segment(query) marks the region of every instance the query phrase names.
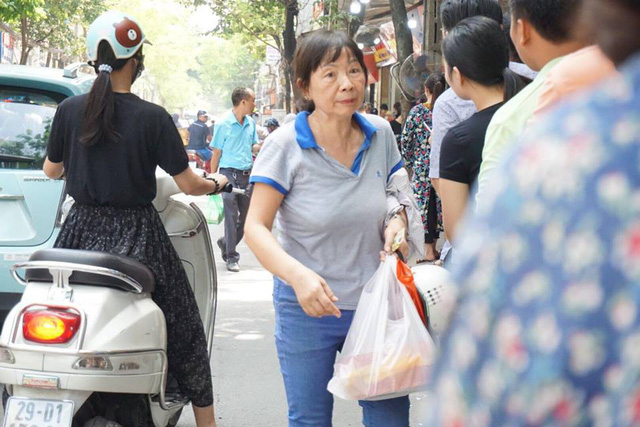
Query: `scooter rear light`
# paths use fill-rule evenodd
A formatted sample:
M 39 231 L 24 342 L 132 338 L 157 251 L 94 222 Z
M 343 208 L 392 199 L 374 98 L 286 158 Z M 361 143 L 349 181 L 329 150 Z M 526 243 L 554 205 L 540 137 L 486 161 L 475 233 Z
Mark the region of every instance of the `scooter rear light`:
M 40 343 L 51 344 L 67 343 L 72 339 L 79 328 L 81 319 L 79 314 L 70 311 L 59 309 L 48 308 L 46 309 L 32 310 L 24 313 L 23 320 L 23 335 L 26 340 Z

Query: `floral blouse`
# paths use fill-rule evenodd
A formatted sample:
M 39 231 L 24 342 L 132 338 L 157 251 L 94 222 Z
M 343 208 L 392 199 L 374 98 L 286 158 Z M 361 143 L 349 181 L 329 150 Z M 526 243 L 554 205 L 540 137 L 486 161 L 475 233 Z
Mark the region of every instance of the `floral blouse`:
M 433 189 L 429 176 L 430 156 L 430 147 L 428 140 L 431 134 L 432 120 L 432 111 L 424 104 L 418 104 L 411 109 L 407 116 L 401 138 L 402 155 L 408 168 L 412 170 L 412 182 L 415 196 L 423 218 L 423 223 L 426 231 L 429 202 L 429 198 Z M 439 228 L 441 228 L 442 220 L 442 211 L 439 197 L 437 201 L 438 220 Z
M 431 409 L 423 425 L 444 426 L 594 425 L 599 426 L 640 425 L 640 56 L 626 66 L 624 75 L 596 90 L 594 94 L 554 111 L 537 129 L 528 134 L 500 169 L 505 179 L 494 181 L 491 193 L 463 233 L 460 248 L 463 263 L 455 275 L 460 286 L 458 305 L 452 317 L 449 330 L 443 337 L 440 360 L 433 370 Z

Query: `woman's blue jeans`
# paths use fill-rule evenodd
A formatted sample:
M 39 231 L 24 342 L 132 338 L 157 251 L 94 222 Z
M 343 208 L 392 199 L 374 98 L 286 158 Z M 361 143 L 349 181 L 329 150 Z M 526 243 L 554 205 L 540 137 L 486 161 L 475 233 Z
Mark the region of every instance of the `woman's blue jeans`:
M 275 331 L 276 345 L 287 396 L 289 427 L 311 426 L 316 427 L 330 427 L 332 423 L 333 395 L 327 391 L 327 385 L 333 374 L 333 367 L 337 353 L 343 345 L 354 314 L 354 310 L 341 310 L 343 316 L 339 319 L 332 316 L 316 318 L 306 315 L 300 306 L 292 288 L 275 277 L 274 281 Z M 359 401 L 360 405 L 363 409 L 363 424 L 368 427 L 409 427 L 409 397 L 403 397 L 378 401 Z

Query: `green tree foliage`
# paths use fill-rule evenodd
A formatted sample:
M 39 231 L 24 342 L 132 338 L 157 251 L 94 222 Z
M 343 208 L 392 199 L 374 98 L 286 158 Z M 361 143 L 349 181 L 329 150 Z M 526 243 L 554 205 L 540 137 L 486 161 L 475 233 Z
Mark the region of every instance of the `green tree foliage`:
M 34 18 L 43 13 L 42 7 L 44 3 L 44 0 L 0 0 L 0 20 L 4 22 L 10 22 L 8 23 L 19 22 L 22 17 Z
M 351 23 L 359 17 L 352 14 L 346 9 L 350 6 L 350 2 L 335 0 L 325 0 L 324 5 L 324 14 L 314 21 L 323 28 L 337 30 L 341 30 L 349 32 Z M 367 4 L 363 4 L 362 7 L 363 11 Z
M 197 77 L 200 81 L 206 97 L 210 99 L 212 104 L 211 110 L 218 112 L 231 107 L 231 93 L 236 86 L 253 87 L 260 63 L 259 55 L 264 56 L 260 49 L 248 50 L 242 38 L 237 35 L 228 39 L 213 38 L 206 43 L 199 59 Z
M 281 35 L 285 26 L 285 10 L 288 0 L 238 0 L 234 1 L 220 0 L 186 0 L 185 3 L 197 6 L 204 5 L 208 6 L 219 19 L 212 29 L 213 33 L 225 36 L 239 35 L 250 46 L 255 45 L 256 40 L 266 45 L 270 45 L 280 50 L 283 50 Z
M 65 54 L 73 56 L 80 54 L 83 50 L 82 32 L 105 8 L 104 0 L 1 0 L 4 2 L 0 8 L 0 19 L 20 30 L 22 46 L 20 64 L 26 64 L 28 57 L 35 46 L 39 45 L 62 50 Z
M 198 6 L 207 5 L 219 19 L 211 32 L 224 36 L 237 35 L 253 50 L 257 42 L 277 48 L 281 55 L 281 62 L 286 80 L 286 110 L 291 111 L 291 95 L 293 76 L 293 71 L 291 65 L 296 44 L 295 33 L 295 18 L 298 13 L 298 0 L 181 0 L 188 4 Z
M 216 20 L 210 12 L 204 13 L 173 0 L 157 0 L 153 2 L 133 2 L 129 0 L 111 0 L 110 7 L 132 15 L 138 20 L 147 37 L 154 44 L 144 47 L 146 75 L 159 92 L 162 105 L 171 112 L 204 109 L 215 115 L 222 113 L 229 106 L 231 92 L 234 87 L 244 85 L 252 86 L 257 64 L 257 55 L 264 55 L 264 49 L 248 49 L 241 39 L 237 37 L 222 39 L 204 34 L 216 25 Z

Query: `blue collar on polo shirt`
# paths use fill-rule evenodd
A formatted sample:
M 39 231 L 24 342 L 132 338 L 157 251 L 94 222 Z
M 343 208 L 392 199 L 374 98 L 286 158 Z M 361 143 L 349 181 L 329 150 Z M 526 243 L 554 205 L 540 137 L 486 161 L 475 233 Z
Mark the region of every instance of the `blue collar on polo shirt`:
M 251 121 L 253 121 L 253 118 L 249 115 L 244 116 L 243 121 L 241 124 L 235 115 L 232 110 L 228 112 L 228 115 L 223 118 L 223 122 L 228 122 L 232 125 L 236 125 L 236 124 L 242 128 L 249 126 Z
M 359 172 L 364 154 L 371 144 L 371 140 L 373 136 L 378 129 L 373 125 L 362 115 L 357 112 L 352 116 L 365 135 L 365 138 L 354 160 L 351 170 L 356 176 Z M 295 124 L 296 136 L 296 140 L 299 146 L 303 149 L 318 149 L 322 148 L 316 142 L 309 125 L 308 120 L 309 112 L 302 112 L 296 115 Z

